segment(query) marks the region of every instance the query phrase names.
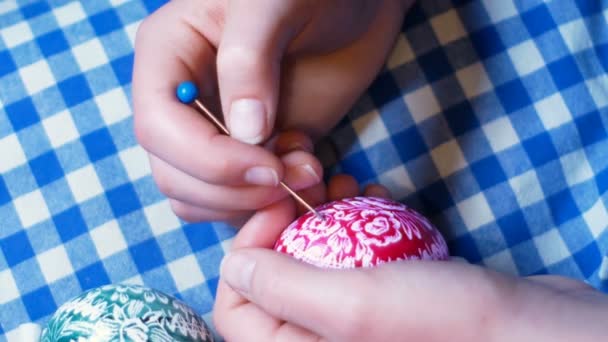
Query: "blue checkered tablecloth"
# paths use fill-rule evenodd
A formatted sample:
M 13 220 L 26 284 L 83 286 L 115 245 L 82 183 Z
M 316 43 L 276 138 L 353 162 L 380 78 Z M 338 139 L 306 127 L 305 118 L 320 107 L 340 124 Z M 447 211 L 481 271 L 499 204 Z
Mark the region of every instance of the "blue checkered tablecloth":
M 608 2 L 603 0 L 448 0 L 421 1 L 412 8 L 383 71 L 349 114 L 318 148 L 329 174 L 341 171 L 353 174 L 363 184 L 377 181 L 390 187 L 396 197 L 427 215 L 444 232 L 453 254 L 507 273 L 522 275 L 553 273 L 577 278 L 608 292 Z M 146 156 L 134 138 L 130 94 L 134 36 L 139 22 L 164 1 L 114 0 L 77 1 L 65 0 L 33 1 L 0 0 L 0 341 L 14 337 L 17 326 L 25 322 L 44 323 L 60 304 L 84 290 L 104 284 L 123 282 L 144 284 L 183 298 L 209 321 L 218 277 L 218 266 L 235 232 L 223 224 L 186 224 L 177 219 L 153 182 Z

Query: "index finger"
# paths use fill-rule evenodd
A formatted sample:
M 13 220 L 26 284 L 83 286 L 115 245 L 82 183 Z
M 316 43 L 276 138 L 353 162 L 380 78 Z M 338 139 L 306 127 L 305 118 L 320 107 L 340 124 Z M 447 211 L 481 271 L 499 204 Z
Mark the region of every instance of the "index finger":
M 215 52 L 207 39 L 189 23 L 187 13 L 193 10 L 187 6 L 196 6 L 197 2 L 178 2 L 169 3 L 147 18 L 139 28 L 136 41 L 133 80 L 133 100 L 135 119 L 135 128 L 138 140 L 147 151 L 182 171 L 206 182 L 217 184 L 237 185 L 246 183 L 260 185 L 276 185 L 283 176 L 283 168 L 278 158 L 261 147 L 245 144 L 224 135 L 215 128 L 213 124 L 193 108 L 180 103 L 176 98 L 175 91 L 179 83 L 185 80 L 193 80 L 205 89 L 215 89 Z

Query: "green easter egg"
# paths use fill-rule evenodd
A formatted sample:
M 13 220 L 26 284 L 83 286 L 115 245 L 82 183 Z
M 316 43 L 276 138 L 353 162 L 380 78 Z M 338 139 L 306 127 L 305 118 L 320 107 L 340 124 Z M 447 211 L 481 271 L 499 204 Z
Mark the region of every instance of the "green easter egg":
M 204 320 L 187 305 L 178 299 L 153 289 L 140 286 L 128 285 L 107 285 L 87 291 L 61 306 L 51 318 L 42 333 L 41 342 L 88 341 L 103 342 L 107 341 L 152 342 L 186 341 L 199 342 L 209 342 L 214 341 L 212 335 Z

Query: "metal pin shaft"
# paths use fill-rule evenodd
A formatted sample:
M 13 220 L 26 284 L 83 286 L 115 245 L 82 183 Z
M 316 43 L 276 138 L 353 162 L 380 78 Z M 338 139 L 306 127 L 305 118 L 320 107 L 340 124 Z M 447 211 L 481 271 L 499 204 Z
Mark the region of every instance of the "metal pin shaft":
M 195 99 L 194 102 L 199 109 L 220 129 L 227 135 L 231 135 L 228 130 L 202 103 L 199 99 Z M 300 203 L 304 206 L 310 211 L 314 213 L 318 218 L 323 219 L 323 216 L 318 212 L 300 196 L 286 184 L 282 181 L 280 181 L 280 185 L 292 196 Z

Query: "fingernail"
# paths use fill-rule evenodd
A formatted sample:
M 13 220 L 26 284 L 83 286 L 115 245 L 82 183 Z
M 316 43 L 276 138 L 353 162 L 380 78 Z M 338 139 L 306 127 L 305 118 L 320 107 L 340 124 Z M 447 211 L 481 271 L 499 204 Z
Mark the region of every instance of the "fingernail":
M 286 177 L 286 181 L 289 185 L 298 190 L 307 188 L 314 185 L 318 184 L 321 180 L 320 176 L 311 165 L 307 164 L 303 165 L 300 165 L 294 168 L 288 173 Z
M 230 110 L 230 132 L 232 137 L 243 142 L 253 144 L 257 144 L 263 141 L 266 122 L 266 111 L 264 106 L 261 101 L 252 99 L 240 99 L 232 103 Z
M 244 177 L 246 182 L 253 185 L 272 186 L 277 186 L 279 182 L 279 179 L 276 171 L 268 167 L 257 166 L 251 168 L 247 170 Z
M 319 175 L 311 165 L 307 164 L 303 165 L 299 167 L 310 176 L 312 181 L 314 181 L 313 185 L 319 182 L 320 182 L 320 177 Z
M 296 151 L 300 150 L 301 151 L 305 151 L 311 153 L 314 151 L 314 145 L 310 142 L 305 143 L 299 142 L 294 142 L 287 148 L 287 152 Z
M 252 277 L 256 262 L 241 254 L 236 253 L 234 254 L 229 254 L 224 257 L 220 266 L 220 275 L 227 284 L 234 289 L 240 292 L 247 293 L 250 289 Z

